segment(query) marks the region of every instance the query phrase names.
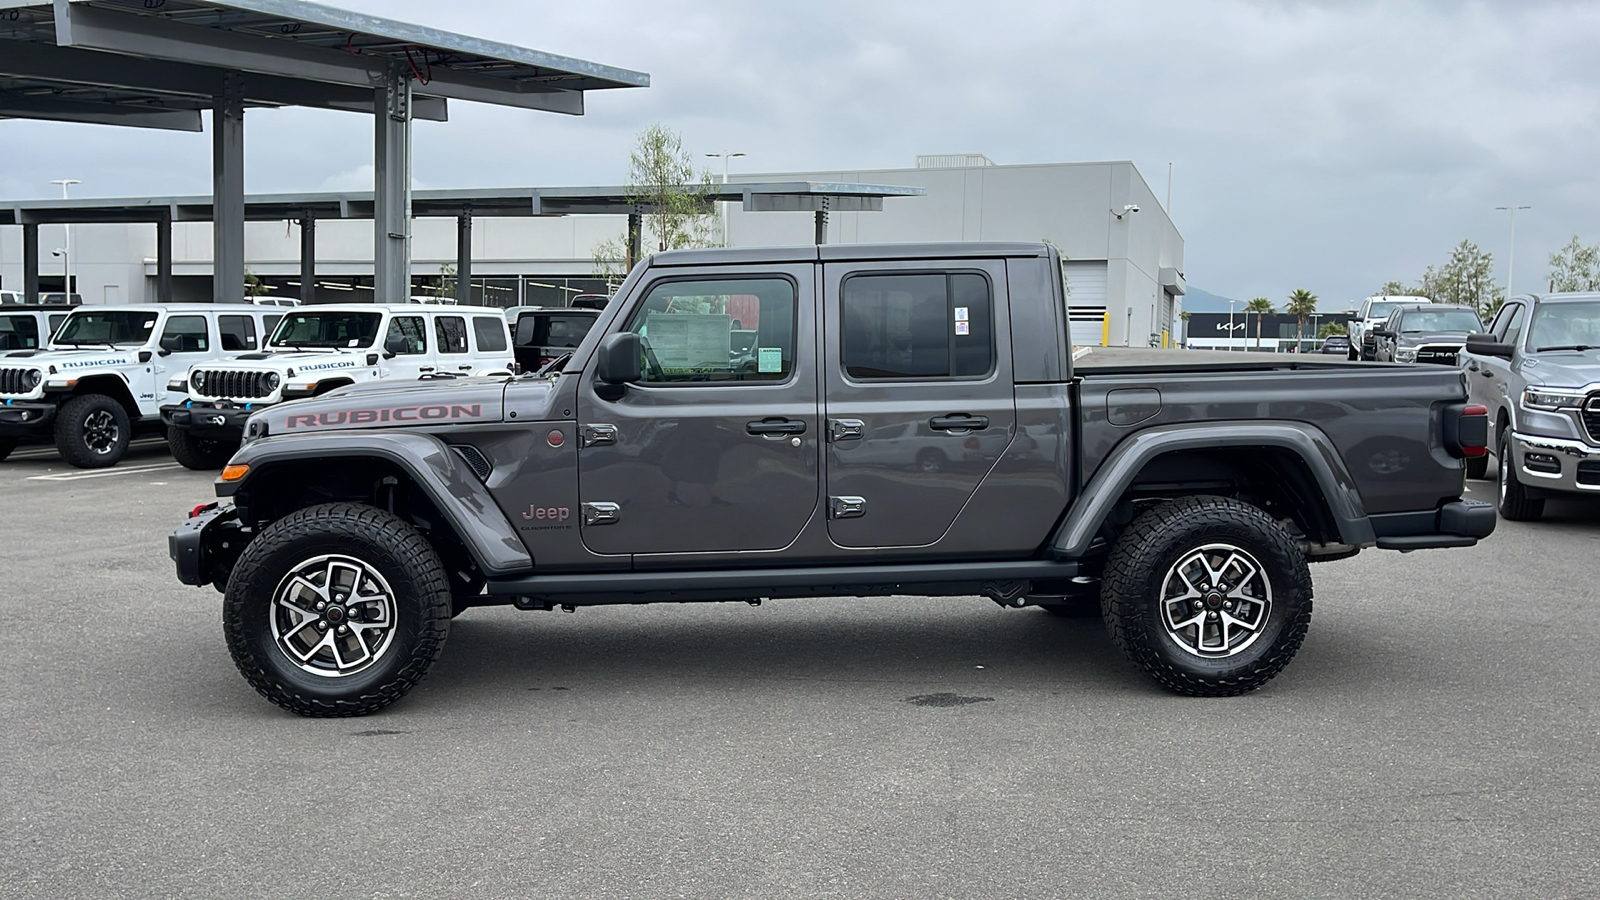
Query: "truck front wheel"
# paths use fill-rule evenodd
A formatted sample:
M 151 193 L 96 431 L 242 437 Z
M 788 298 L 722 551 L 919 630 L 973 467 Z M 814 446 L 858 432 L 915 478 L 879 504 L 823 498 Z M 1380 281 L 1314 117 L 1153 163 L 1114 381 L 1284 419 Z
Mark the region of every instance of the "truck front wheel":
M 1287 532 L 1263 510 L 1222 496 L 1198 496 L 1169 501 L 1139 516 L 1120 537 L 1107 560 L 1101 592 L 1102 611 L 1113 640 L 1130 660 L 1170 691 L 1193 696 L 1233 696 L 1256 689 L 1279 673 L 1300 649 L 1312 612 L 1312 586 L 1306 560 Z
M 223 469 L 238 447 L 214 440 L 197 439 L 181 428 L 169 425 L 167 436 L 169 449 L 176 461 L 188 469 L 205 471 Z
M 131 440 L 131 421 L 127 412 L 117 400 L 104 394 L 82 394 L 69 400 L 61 406 L 55 425 L 55 436 L 58 451 L 64 461 L 77 468 L 91 469 L 113 466 L 123 457 Z
M 409 524 L 387 511 L 355 504 L 339 503 L 307 507 L 270 524 L 244 549 L 230 577 L 224 603 L 223 624 L 231 656 L 248 682 L 269 701 L 300 715 L 316 717 L 358 716 L 375 712 L 400 699 L 421 680 L 438 656 L 449 632 L 452 589 L 444 566 L 430 544 Z

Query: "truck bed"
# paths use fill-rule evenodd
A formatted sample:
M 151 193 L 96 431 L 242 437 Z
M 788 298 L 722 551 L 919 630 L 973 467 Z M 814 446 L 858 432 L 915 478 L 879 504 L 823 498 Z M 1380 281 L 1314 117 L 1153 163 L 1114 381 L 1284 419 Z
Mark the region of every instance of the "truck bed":
M 1336 355 L 1271 353 L 1267 352 L 1109 347 L 1074 347 L 1073 367 L 1082 374 L 1115 374 L 1154 373 L 1178 371 L 1285 371 L 1383 365 L 1369 362 L 1353 362 Z

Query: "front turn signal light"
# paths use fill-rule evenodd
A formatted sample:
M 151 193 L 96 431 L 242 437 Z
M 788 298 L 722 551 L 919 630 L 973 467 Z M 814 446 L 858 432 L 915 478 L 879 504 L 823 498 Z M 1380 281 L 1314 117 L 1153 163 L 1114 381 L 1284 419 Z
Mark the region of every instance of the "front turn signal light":
M 248 465 L 228 465 L 223 471 L 220 480 L 224 482 L 235 482 L 242 479 L 248 472 L 250 468 Z

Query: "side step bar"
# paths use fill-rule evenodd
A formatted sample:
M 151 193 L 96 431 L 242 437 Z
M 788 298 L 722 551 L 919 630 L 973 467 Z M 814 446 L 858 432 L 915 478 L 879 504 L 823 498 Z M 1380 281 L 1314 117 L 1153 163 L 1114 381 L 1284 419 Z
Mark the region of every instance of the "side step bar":
M 836 596 L 886 596 L 899 594 L 1004 596 L 1008 600 L 1021 596 L 1030 581 L 1070 579 L 1079 574 L 1078 563 L 1045 560 L 960 563 L 919 563 L 888 565 L 806 567 L 763 569 L 684 570 L 585 574 L 553 574 L 489 580 L 487 587 L 490 596 L 511 598 L 517 606 L 546 609 L 552 603 L 580 605 Z

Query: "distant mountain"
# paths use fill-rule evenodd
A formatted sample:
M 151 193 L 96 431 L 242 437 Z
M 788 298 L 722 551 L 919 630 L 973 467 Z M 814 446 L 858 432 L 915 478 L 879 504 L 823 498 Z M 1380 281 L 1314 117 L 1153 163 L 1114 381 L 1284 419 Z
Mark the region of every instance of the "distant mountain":
M 1195 313 L 1228 313 L 1230 300 L 1234 303 L 1234 311 L 1242 311 L 1247 301 L 1216 295 L 1191 285 L 1182 299 L 1182 310 Z M 1318 309 L 1320 313 L 1337 313 L 1345 311 L 1346 306 L 1326 299 L 1319 299 Z M 1275 298 L 1272 303 L 1281 311 L 1286 298 Z
M 1213 294 L 1190 285 L 1187 289 L 1187 293 L 1183 296 L 1181 306 L 1184 311 L 1199 313 L 1228 312 L 1231 298 Z M 1234 300 L 1234 307 L 1236 311 L 1244 309 L 1245 301 Z

